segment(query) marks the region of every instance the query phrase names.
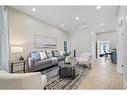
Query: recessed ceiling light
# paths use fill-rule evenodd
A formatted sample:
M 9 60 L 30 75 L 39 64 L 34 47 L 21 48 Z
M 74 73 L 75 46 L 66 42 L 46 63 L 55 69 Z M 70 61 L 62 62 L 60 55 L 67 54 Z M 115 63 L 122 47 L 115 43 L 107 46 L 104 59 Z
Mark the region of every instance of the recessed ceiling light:
M 64 24 L 61 24 L 61 27 L 64 27 Z
M 100 10 L 101 6 L 97 6 L 96 9 L 99 10 Z
M 105 25 L 103 24 L 105 23 L 100 23 L 101 26 Z
M 32 11 L 35 12 L 37 10 L 34 8 L 32 8 Z
M 75 20 L 79 20 L 79 17 L 75 17 Z

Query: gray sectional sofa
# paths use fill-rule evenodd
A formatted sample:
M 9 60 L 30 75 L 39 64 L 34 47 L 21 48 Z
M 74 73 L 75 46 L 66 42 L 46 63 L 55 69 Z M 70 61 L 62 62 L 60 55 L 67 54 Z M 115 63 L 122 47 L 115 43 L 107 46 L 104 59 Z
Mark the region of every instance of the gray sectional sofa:
M 56 65 L 57 65 L 58 62 L 63 61 L 65 60 L 65 56 L 58 54 L 60 53 L 56 50 L 52 51 L 45 51 L 47 58 L 46 58 L 42 60 L 41 59 L 39 53 L 39 51 L 35 51 L 31 52 L 29 57 L 28 58 L 28 62 L 30 71 L 37 71 L 51 66 Z

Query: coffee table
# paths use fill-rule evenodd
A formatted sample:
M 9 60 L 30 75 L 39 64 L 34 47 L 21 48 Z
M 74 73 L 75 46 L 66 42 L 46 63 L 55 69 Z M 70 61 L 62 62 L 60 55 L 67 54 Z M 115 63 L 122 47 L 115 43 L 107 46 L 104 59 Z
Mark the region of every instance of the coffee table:
M 62 78 L 75 78 L 75 74 L 76 76 L 75 71 L 75 65 L 73 64 L 69 64 L 65 63 L 62 61 L 63 62 L 59 62 L 58 66 L 59 64 L 59 77 Z

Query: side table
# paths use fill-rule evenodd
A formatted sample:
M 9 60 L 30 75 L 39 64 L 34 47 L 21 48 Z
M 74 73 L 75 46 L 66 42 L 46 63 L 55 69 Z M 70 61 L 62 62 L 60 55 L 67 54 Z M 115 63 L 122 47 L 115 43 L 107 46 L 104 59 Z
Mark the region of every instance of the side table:
M 23 63 L 23 68 L 22 66 L 23 69 L 24 74 L 26 72 L 25 68 L 26 70 L 26 63 L 29 70 L 29 68 L 27 60 L 20 60 L 18 61 L 11 61 L 11 73 L 13 73 L 14 64 L 18 64 Z

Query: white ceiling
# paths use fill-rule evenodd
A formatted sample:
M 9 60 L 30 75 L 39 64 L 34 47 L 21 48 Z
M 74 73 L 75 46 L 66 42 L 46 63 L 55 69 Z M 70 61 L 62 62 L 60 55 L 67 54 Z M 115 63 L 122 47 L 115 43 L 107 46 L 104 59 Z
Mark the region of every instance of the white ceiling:
M 87 25 L 92 28 L 97 32 L 101 32 L 102 30 L 107 31 L 111 31 L 115 29 L 117 24 L 117 16 L 119 8 L 118 6 L 103 6 L 99 9 L 101 10 L 96 10 L 96 6 L 14 6 L 12 7 L 22 12 L 37 18 L 49 24 L 59 28 L 65 31 L 70 32 L 82 30 L 77 27 L 84 25 L 84 24 Z M 36 8 L 36 12 L 34 12 L 33 13 L 32 8 Z M 78 19 L 76 22 L 75 17 L 79 17 L 79 21 Z M 100 23 L 104 23 L 104 25 L 102 26 L 100 26 Z M 61 27 L 61 24 L 64 24 L 64 27 Z

